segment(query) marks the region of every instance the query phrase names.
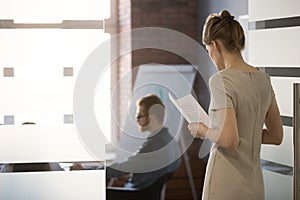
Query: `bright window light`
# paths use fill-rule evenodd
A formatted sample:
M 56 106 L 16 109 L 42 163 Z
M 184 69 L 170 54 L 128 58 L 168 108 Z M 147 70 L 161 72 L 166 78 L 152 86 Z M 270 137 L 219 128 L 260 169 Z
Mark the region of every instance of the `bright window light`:
M 58 68 L 67 67 L 72 67 L 79 69 L 84 61 L 93 50 L 103 42 L 107 40 L 110 36 L 102 30 L 88 29 L 0 29 L 0 62 L 1 66 L 12 67 L 60 67 Z
M 10 115 L 14 116 L 15 124 L 20 124 L 26 121 L 33 121 L 39 124 L 52 124 L 63 123 L 64 115 L 72 115 L 70 108 L 73 104 L 69 94 L 73 92 L 73 85 L 79 72 L 82 65 L 88 57 L 97 47 L 110 38 L 110 34 L 104 33 L 104 29 L 41 29 L 28 27 L 20 29 L 0 29 L 0 69 L 2 74 L 4 68 L 14 68 L 14 76 L 8 78 L 4 77 L 0 77 L 0 82 L 7 83 L 11 81 L 19 82 L 22 80 L 30 85 L 27 92 L 25 90 L 13 83 L 5 86 L 11 95 L 6 95 L 5 102 L 12 104 L 16 102 L 16 96 L 23 96 L 23 105 L 16 103 L 14 107 L 11 105 L 5 108 L 5 113 L 0 111 L 1 123 L 4 115 Z M 110 0 L 13 0 L 0 0 L 0 20 L 14 20 L 14 23 L 25 23 L 29 24 L 37 23 L 41 24 L 56 23 L 60 23 L 65 20 L 79 20 L 77 23 L 84 25 L 85 20 L 102 20 L 110 17 Z M 99 125 L 105 134 L 107 139 L 110 140 L 111 129 L 110 92 L 110 78 L 111 74 L 110 69 L 107 69 L 104 76 L 100 81 L 95 99 L 95 111 Z M 73 68 L 73 76 L 69 77 L 63 77 L 63 68 Z M 57 101 L 53 99 L 54 93 L 64 89 L 62 88 L 71 88 L 59 95 L 61 100 Z M 47 107 L 48 104 L 49 109 L 38 109 L 39 105 Z M 43 103 L 38 103 L 37 100 L 42 98 Z M 51 86 L 58 90 L 53 92 Z M 40 82 L 33 82 L 36 80 L 43 80 Z M 29 102 L 34 102 L 31 106 Z M 44 82 L 49 79 L 48 83 Z M 7 98 L 11 96 L 11 100 Z
M 102 20 L 110 17 L 110 0 L 51 0 L 12 0 L 0 0 L 0 19 L 13 19 L 17 23 L 60 23 L 64 20 Z

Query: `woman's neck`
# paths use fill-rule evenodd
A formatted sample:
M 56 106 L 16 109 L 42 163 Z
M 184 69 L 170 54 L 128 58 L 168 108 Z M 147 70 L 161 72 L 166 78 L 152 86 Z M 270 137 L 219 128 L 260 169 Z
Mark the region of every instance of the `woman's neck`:
M 227 69 L 238 69 L 242 68 L 247 65 L 243 59 L 243 58 L 240 52 L 236 52 L 238 53 L 224 53 L 223 55 L 225 67 Z

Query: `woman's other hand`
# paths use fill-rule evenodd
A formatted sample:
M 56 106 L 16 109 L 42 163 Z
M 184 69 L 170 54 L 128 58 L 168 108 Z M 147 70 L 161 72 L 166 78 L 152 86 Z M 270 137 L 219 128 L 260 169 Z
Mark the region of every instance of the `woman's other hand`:
M 208 130 L 208 127 L 202 123 L 200 122 L 193 122 L 189 124 L 188 127 L 189 130 L 193 136 L 193 137 L 198 138 L 204 138 Z

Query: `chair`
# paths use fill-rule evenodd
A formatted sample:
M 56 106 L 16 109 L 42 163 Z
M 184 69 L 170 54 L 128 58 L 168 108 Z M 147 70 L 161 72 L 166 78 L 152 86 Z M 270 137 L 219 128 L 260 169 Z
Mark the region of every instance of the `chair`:
M 162 192 L 163 188 L 165 184 L 171 177 L 173 173 L 168 173 L 160 178 L 152 184 L 146 187 L 142 188 L 133 188 L 113 187 L 107 187 L 106 192 L 106 194 L 107 200 L 121 200 L 119 199 L 126 200 L 161 200 Z

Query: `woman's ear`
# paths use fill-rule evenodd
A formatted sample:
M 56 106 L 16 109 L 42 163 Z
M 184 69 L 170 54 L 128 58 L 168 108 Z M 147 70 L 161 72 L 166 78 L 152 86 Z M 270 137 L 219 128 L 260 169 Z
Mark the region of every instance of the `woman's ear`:
M 222 42 L 218 40 L 215 41 L 216 49 L 218 52 L 222 52 L 224 50 L 224 46 Z
M 220 42 L 215 40 L 214 39 L 211 43 L 214 49 L 218 52 L 220 52 L 221 48 L 220 47 Z
M 214 47 L 215 47 L 216 43 L 216 41 L 214 40 L 212 40 L 210 45 Z

